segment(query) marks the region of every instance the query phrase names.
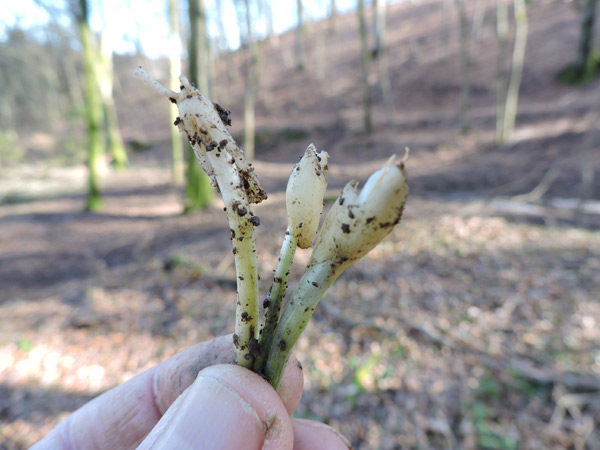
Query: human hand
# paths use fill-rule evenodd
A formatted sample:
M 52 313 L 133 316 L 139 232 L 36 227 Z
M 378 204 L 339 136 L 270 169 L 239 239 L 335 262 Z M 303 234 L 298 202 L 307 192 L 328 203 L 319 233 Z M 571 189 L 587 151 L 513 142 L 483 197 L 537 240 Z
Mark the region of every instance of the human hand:
M 277 394 L 259 375 L 231 363 L 234 359 L 234 350 L 231 336 L 224 336 L 191 347 L 94 399 L 73 413 L 32 448 L 32 450 L 55 449 L 197 449 L 213 450 L 220 449 L 309 450 L 334 450 L 352 448 L 338 432 L 320 422 L 289 418 L 300 401 L 303 382 L 302 369 L 295 358 L 290 358 Z

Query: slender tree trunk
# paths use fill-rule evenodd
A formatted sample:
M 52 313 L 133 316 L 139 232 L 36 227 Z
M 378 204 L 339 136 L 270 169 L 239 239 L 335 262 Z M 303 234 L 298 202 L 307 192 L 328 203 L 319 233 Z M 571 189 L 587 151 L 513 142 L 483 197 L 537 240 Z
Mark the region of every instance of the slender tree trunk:
M 600 143 L 595 137 L 600 130 L 600 103 L 597 102 L 590 121 L 591 125 L 587 132 L 583 142 L 580 147 L 581 181 L 581 195 L 582 199 L 592 199 L 594 196 L 595 174 L 598 165 L 593 162 L 597 155 L 597 150 Z
M 253 34 L 250 7 L 250 0 L 244 0 L 245 8 L 245 15 L 247 31 L 246 40 L 247 38 L 247 46 L 246 85 L 244 99 L 244 149 L 246 158 L 250 161 L 254 160 L 255 150 L 255 111 L 256 95 L 258 80 L 257 68 L 258 58 L 258 49 Z
M 88 129 L 88 188 L 86 206 L 86 210 L 91 211 L 97 210 L 101 205 L 102 201 L 99 184 L 99 172 L 104 150 L 102 132 L 102 121 L 103 111 L 98 88 L 98 84 L 94 70 L 96 56 L 88 20 L 89 14 L 87 0 L 79 0 L 79 10 L 76 14 L 82 48 L 85 85 L 86 114 Z
M 108 142 L 108 150 L 112 158 L 114 167 L 118 170 L 124 169 L 128 164 L 128 157 L 118 125 L 118 119 L 113 94 L 113 59 L 112 50 L 108 49 L 104 39 L 102 36 L 97 61 L 98 63 L 95 71 L 98 78 L 100 92 L 102 99 Z
M 179 91 L 179 82 L 178 78 L 181 73 L 181 44 L 179 18 L 178 0 L 168 0 L 169 22 L 170 27 L 169 76 L 169 88 L 175 91 Z M 171 126 L 170 131 L 172 162 L 172 181 L 174 186 L 183 186 L 184 182 L 184 168 L 183 145 L 181 134 L 176 126 Z M 169 110 L 170 122 L 174 123 L 178 115 L 178 110 L 176 104 L 170 104 Z
M 470 52 L 469 50 L 470 55 L 477 55 L 479 41 L 480 41 L 484 23 L 487 6 L 487 0 L 477 0 L 473 15 L 471 31 Z
M 371 95 L 369 82 L 370 62 L 369 48 L 368 47 L 365 15 L 364 0 L 358 0 L 357 9 L 357 13 L 359 24 L 359 30 L 361 46 L 362 85 L 363 109 L 363 120 L 365 133 L 372 133 L 371 105 Z
M 528 29 L 527 13 L 525 0 L 514 0 L 514 14 L 516 25 L 515 41 L 513 50 L 511 75 L 507 91 L 505 113 L 503 136 L 503 141 L 507 141 L 513 134 L 515 127 L 518 104 L 518 99 L 522 76 L 525 57 Z
M 234 59 L 235 54 L 229 47 L 227 33 L 223 19 L 224 15 L 223 0 L 217 0 L 216 4 L 217 14 L 217 21 L 219 32 L 219 37 L 222 42 L 222 56 L 225 60 L 225 64 L 227 77 L 227 86 L 233 83 L 238 79 L 238 75 L 236 71 L 237 65 Z M 224 102 L 227 103 L 229 96 L 229 89 L 224 89 L 222 93 Z
M 317 76 L 322 89 L 325 85 L 327 78 L 326 40 L 326 33 L 324 20 L 320 22 L 322 23 L 317 24 L 316 33 L 315 59 L 317 67 Z
M 206 96 L 207 90 L 203 91 L 199 86 L 203 85 L 206 90 L 208 83 L 206 69 L 201 67 L 199 58 L 200 50 L 206 41 L 206 36 L 201 36 L 201 30 L 207 29 L 200 22 L 205 19 L 203 0 L 189 0 L 189 11 L 190 33 L 188 55 L 189 63 L 190 81 L 202 91 Z M 185 212 L 190 212 L 197 209 L 203 209 L 212 204 L 214 193 L 210 183 L 210 178 L 203 171 L 198 162 L 195 154 L 191 146 L 188 146 L 187 156 L 186 181 L 186 189 Z
M 464 0 L 455 0 L 459 18 L 460 49 L 461 67 L 461 83 L 460 106 L 460 112 L 461 132 L 464 136 L 470 132 L 470 115 L 469 111 L 470 107 L 470 61 L 468 37 L 468 20 Z
M 442 55 L 441 59 L 445 62 L 448 58 L 449 50 L 448 51 L 450 41 L 451 33 L 450 24 L 451 20 L 451 15 L 450 13 L 452 0 L 442 0 L 442 21 L 443 25 L 442 34 Z M 411 46 L 412 44 L 412 38 L 411 40 Z
M 263 0 L 262 5 L 267 23 L 268 38 L 270 43 L 275 46 L 279 46 L 279 38 L 274 29 L 274 22 L 273 11 L 270 0 Z
M 576 79 L 583 80 L 588 75 L 588 71 L 594 71 L 595 68 L 591 65 L 592 55 L 592 47 L 594 36 L 594 32 L 598 0 L 586 0 L 581 12 L 581 30 L 576 59 L 573 64 Z
M 304 29 L 303 14 L 303 4 L 302 0 L 296 0 L 297 10 L 297 21 L 295 41 L 295 50 L 296 70 L 300 71 L 304 70 L 303 40 Z
M 196 63 L 190 66 L 190 76 L 193 81 L 202 94 L 210 98 L 211 94 L 210 65 L 209 50 L 206 19 L 206 13 L 204 0 L 190 0 L 190 23 L 194 22 L 194 27 L 189 28 L 194 37 L 190 37 L 190 51 L 194 51 L 193 57 L 196 58 Z
M 386 28 L 387 0 L 373 0 L 373 5 L 375 12 L 373 17 L 374 21 L 373 25 L 374 33 L 374 45 L 372 53 L 375 59 L 379 56 L 380 52 L 384 51 L 386 34 L 387 29 Z
M 337 9 L 336 0 L 330 0 L 329 13 L 329 30 L 330 34 L 334 34 L 336 30 L 336 24 L 338 13 Z
M 507 52 L 508 20 L 508 7 L 505 0 L 497 0 L 497 37 L 498 45 L 496 65 L 496 144 L 500 146 L 503 142 L 504 120 L 507 88 L 506 56 Z
M 389 71 L 389 67 L 388 52 L 386 40 L 387 30 L 386 18 L 387 14 L 387 0 L 374 0 L 374 7 L 375 11 L 374 18 L 374 26 L 375 44 L 373 50 L 373 56 L 377 58 L 379 74 L 379 82 L 382 92 L 382 96 L 386 113 L 388 124 L 393 124 L 394 108 L 393 91 L 392 93 Z

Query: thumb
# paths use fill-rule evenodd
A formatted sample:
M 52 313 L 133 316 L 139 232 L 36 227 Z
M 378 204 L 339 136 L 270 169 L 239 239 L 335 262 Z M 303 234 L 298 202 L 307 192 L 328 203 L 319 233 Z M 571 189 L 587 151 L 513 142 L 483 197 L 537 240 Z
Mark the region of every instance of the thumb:
M 293 446 L 293 434 L 291 421 L 284 405 L 272 387 L 258 375 L 244 368 L 233 365 L 215 365 L 201 371 L 194 382 L 174 402 L 138 448 L 143 449 L 196 449 L 200 448 L 208 450 L 242 448 L 251 450 L 266 449 L 291 450 Z

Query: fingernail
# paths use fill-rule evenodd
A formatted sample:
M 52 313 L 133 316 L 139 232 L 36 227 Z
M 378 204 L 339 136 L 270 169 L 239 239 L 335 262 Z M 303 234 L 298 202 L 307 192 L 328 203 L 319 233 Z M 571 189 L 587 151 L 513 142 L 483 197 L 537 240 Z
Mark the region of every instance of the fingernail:
M 293 440 L 291 421 L 281 400 L 269 384 L 256 374 L 239 366 L 224 364 L 209 367 L 201 371 L 196 379 L 191 385 L 169 408 L 139 448 L 144 449 L 195 449 L 199 448 L 222 449 L 262 449 L 267 450 L 291 448 Z
M 236 392 L 217 378 L 200 374 L 197 380 L 178 398 L 159 423 L 162 428 L 160 436 L 155 442 L 155 448 L 261 448 L 267 431 L 256 410 Z
M 303 419 L 293 419 L 294 439 L 294 450 L 326 449 L 329 450 L 352 450 L 352 445 L 343 435 L 333 428 L 320 422 Z

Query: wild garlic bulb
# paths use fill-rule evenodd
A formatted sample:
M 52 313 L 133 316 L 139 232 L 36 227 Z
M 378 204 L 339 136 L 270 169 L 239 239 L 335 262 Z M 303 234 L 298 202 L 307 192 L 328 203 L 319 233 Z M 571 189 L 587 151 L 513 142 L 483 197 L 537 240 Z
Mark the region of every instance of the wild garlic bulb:
M 323 197 L 328 186 L 324 174 L 326 170 L 329 156 L 327 152 L 323 151 L 317 153 L 315 146 L 310 144 L 301 159 L 294 168 L 288 182 L 286 192 L 286 201 L 288 220 L 288 230 L 295 239 L 299 247 L 305 249 L 310 247 L 318 230 L 320 217 L 323 207 Z
M 332 206 L 326 217 L 314 247 L 313 253 L 309 262 L 309 266 L 324 263 L 336 264 L 344 268 L 357 261 L 377 245 L 393 228 L 400 221 L 408 191 L 405 174 L 404 161 L 396 165 L 388 164 L 371 175 L 360 192 L 357 190 L 358 183 L 354 181 L 348 183 Z

